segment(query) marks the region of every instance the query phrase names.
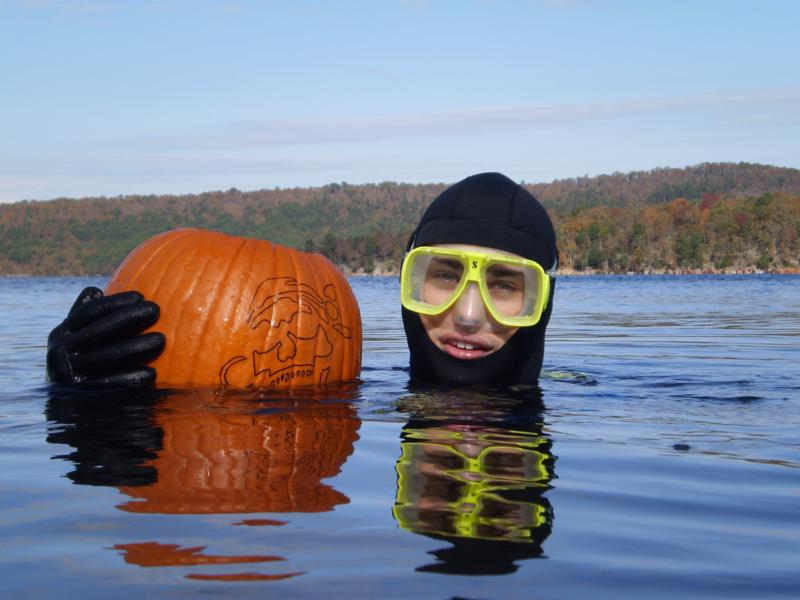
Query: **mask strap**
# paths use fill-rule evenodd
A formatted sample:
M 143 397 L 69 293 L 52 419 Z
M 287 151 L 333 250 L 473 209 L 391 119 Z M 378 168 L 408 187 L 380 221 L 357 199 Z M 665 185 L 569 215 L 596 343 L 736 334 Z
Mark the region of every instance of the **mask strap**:
M 420 228 L 416 228 L 410 237 L 408 243 L 407 242 L 406 252 L 408 252 L 415 247 L 415 244 L 419 229 Z

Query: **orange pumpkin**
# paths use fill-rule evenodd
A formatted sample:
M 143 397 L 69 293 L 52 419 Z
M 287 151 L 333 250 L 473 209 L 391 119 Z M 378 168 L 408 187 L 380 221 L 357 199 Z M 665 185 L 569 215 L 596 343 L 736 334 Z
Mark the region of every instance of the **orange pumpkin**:
M 288 388 L 348 381 L 359 376 L 361 359 L 361 321 L 357 302 L 343 274 L 325 258 L 264 241 L 232 236 L 215 232 L 188 228 L 170 231 L 150 238 L 133 250 L 113 274 L 105 291 L 109 294 L 134 289 L 160 306 L 161 316 L 152 329 L 166 335 L 166 349 L 153 363 L 159 384 L 171 386 L 220 384 L 237 387 Z

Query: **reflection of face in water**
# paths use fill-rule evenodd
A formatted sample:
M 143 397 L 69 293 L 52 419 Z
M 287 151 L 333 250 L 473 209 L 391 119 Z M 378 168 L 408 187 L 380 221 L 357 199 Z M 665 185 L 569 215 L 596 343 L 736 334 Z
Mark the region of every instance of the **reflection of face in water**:
M 420 567 L 420 571 L 468 574 L 497 574 L 510 573 L 516 570 L 515 560 L 541 556 L 543 542 L 550 535 L 554 512 L 544 493 L 554 475 L 550 440 L 541 433 L 542 423 L 537 411 L 531 412 L 530 402 L 512 402 L 503 408 L 488 398 L 483 410 L 467 403 L 459 416 L 450 401 L 446 416 L 441 413 L 441 405 L 426 409 L 427 416 L 414 418 L 404 427 L 401 439 L 401 454 L 396 465 L 398 477 L 396 502 L 393 511 L 396 520 L 403 529 L 448 541 L 453 546 L 432 552 L 440 562 Z
M 128 513 L 205 514 L 268 512 L 323 512 L 349 501 L 346 496 L 320 480 L 336 475 L 352 451 L 360 423 L 351 404 L 344 402 L 319 402 L 316 398 L 270 399 L 264 402 L 247 395 L 226 394 L 220 397 L 209 391 L 155 392 L 142 390 L 113 393 L 53 393 L 47 407 L 47 418 L 54 423 L 49 427 L 48 442 L 69 445 L 75 450 L 59 457 L 75 463 L 75 469 L 67 476 L 78 484 L 115 486 L 131 499 L 117 506 Z M 164 566 L 279 561 L 275 556 L 219 557 L 203 553 L 201 548 L 186 548 L 170 544 L 151 542 L 116 545 L 128 562 L 144 566 Z M 275 520 L 245 519 L 233 524 L 257 526 L 285 524 Z

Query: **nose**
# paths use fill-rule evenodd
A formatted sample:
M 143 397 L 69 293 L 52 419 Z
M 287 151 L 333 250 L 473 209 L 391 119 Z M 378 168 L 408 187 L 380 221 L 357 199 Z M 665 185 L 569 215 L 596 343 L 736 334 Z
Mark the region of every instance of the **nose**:
M 476 283 L 470 282 L 456 303 L 454 310 L 454 315 L 455 323 L 469 329 L 476 329 L 482 325 L 486 320 L 486 310 L 478 287 Z

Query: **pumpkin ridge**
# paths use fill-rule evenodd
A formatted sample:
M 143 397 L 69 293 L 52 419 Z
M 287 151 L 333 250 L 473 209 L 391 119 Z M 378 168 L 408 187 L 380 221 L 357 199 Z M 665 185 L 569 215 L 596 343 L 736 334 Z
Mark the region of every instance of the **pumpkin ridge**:
M 305 320 L 303 313 L 300 309 L 302 302 L 302 295 L 300 289 L 299 289 L 302 279 L 298 270 L 294 255 L 292 253 L 288 253 L 288 257 L 291 264 L 292 272 L 294 278 L 297 282 L 297 297 L 298 301 L 295 327 L 296 325 L 296 331 L 302 331 L 302 326 Z M 314 345 L 314 357 L 317 353 L 317 341 L 315 338 Z M 290 387 L 294 387 L 294 385 L 290 385 Z
M 279 334 L 278 330 L 274 327 L 271 326 L 272 318 L 271 316 L 270 323 L 270 327 L 268 327 L 263 347 L 264 349 L 269 348 L 276 344 L 280 344 Z M 279 247 L 278 245 L 271 244 L 268 249 L 270 253 L 270 264 L 276 264 L 280 258 L 278 251 Z M 255 377 L 260 378 L 265 377 L 260 373 Z M 273 314 L 276 309 L 277 308 L 273 307 Z M 251 297 L 255 300 L 255 296 Z M 252 293 L 255 294 L 255 289 Z M 276 337 L 279 340 L 275 341 Z M 289 325 L 287 322 L 287 328 Z
M 134 289 L 133 282 L 137 282 L 141 273 L 151 265 L 157 258 L 162 253 L 166 250 L 171 248 L 174 240 L 179 237 L 177 232 L 185 232 L 190 233 L 194 230 L 188 229 L 183 229 L 179 230 L 166 231 L 144 241 L 137 245 L 128 257 L 124 260 L 110 277 L 110 281 L 114 283 L 116 292 Z M 128 264 L 130 258 L 136 258 L 140 261 L 135 271 L 126 274 L 126 279 L 118 283 L 115 280 L 117 276 Z M 152 246 L 155 247 L 151 253 L 142 259 L 140 258 L 142 254 L 139 250 L 143 250 Z M 158 288 L 159 281 L 152 291 Z M 165 237 L 167 241 L 161 241 Z
M 343 297 L 343 287 L 341 281 L 337 279 L 333 284 L 333 285 L 337 303 L 339 303 L 338 310 L 339 313 L 338 318 L 343 325 L 345 312 L 342 308 L 342 304 L 349 303 L 350 299 L 349 297 Z M 343 336 L 340 332 L 335 332 L 339 334 L 336 339 L 339 340 L 343 350 L 341 360 L 341 364 L 337 364 L 337 367 L 342 368 L 351 361 L 348 353 L 349 349 L 348 344 L 342 343 Z
M 327 365 L 317 377 L 315 384 L 325 383 L 325 369 L 330 369 L 330 364 L 338 358 L 335 351 L 338 346 L 336 343 L 336 332 L 330 327 L 323 327 L 324 335 L 316 336 L 316 355 L 325 356 Z M 319 295 L 321 304 L 320 303 L 319 310 L 324 317 L 325 325 L 332 325 L 331 320 L 327 313 L 325 303 L 325 288 L 326 282 L 322 280 L 319 270 L 316 267 L 315 261 L 311 260 L 307 267 L 312 272 L 315 289 Z
M 218 263 L 221 256 L 206 252 L 203 243 L 209 243 L 212 248 L 216 249 L 221 237 L 229 237 L 218 233 L 209 231 L 194 249 L 194 256 L 199 256 L 204 259 L 202 266 L 194 272 L 189 285 L 183 288 L 183 306 L 190 305 L 194 307 L 197 303 L 195 292 L 198 286 L 207 281 L 206 273 Z M 187 379 L 191 384 L 199 381 L 195 378 L 198 354 L 202 349 L 197 347 L 194 352 L 184 356 L 181 364 L 177 367 L 182 374 L 180 379 Z M 186 310 L 182 310 L 175 322 L 175 329 L 176 333 L 185 329 L 180 325 L 187 322 L 187 318 L 191 317 L 192 324 L 197 317 L 196 314 L 188 315 Z M 219 298 L 219 287 L 213 290 L 213 296 L 209 298 L 203 298 L 203 306 L 215 306 Z M 203 317 L 200 334 L 195 333 L 194 337 L 198 339 L 204 339 L 203 334 L 210 320 L 211 311 L 208 311 Z M 228 261 L 230 257 L 226 255 L 224 260 Z M 209 292 L 202 292 L 207 296 Z
M 300 288 L 300 285 L 305 278 L 304 274 L 299 268 L 297 260 L 297 255 L 293 252 L 288 252 L 288 256 L 291 263 L 295 279 L 298 285 L 298 307 L 296 319 L 296 332 L 303 331 L 302 327 L 307 319 L 304 316 L 304 314 L 300 309 L 303 298 Z M 319 352 L 320 336 L 314 335 L 314 352 L 313 354 L 315 362 Z M 314 276 L 313 279 L 314 287 L 315 291 L 317 286 L 316 274 L 312 272 Z M 309 315 L 313 316 L 313 308 L 311 308 Z M 296 387 L 293 383 L 289 387 Z M 312 379 L 312 383 L 318 383 Z
M 227 262 L 224 274 L 216 288 L 214 300 L 203 324 L 198 336 L 199 339 L 205 339 L 209 324 L 213 321 L 212 316 L 218 312 L 221 303 L 218 301 L 220 297 L 220 291 L 224 294 L 227 287 L 228 280 L 232 271 L 241 252 L 248 244 L 249 240 L 244 238 L 239 238 L 240 243 L 231 257 Z M 190 377 L 192 381 L 196 380 L 196 371 L 197 363 L 193 360 L 190 373 Z M 195 279 L 195 283 L 202 279 L 202 274 Z
M 173 254 L 172 258 L 167 259 L 166 264 L 162 266 L 155 281 L 150 283 L 150 293 L 154 294 L 160 289 L 168 271 L 175 261 L 186 248 L 192 245 L 193 241 L 189 237 L 184 245 L 176 250 L 176 245 L 182 238 L 186 238 L 189 232 L 196 232 L 201 230 L 177 230 L 180 231 L 187 231 L 187 235 L 177 236 L 179 235 L 169 235 L 167 240 L 158 247 L 155 252 L 169 251 Z M 144 270 L 143 266 L 130 281 L 137 281 Z M 145 266 L 152 263 L 154 256 L 146 261 Z M 174 232 L 168 232 L 162 235 L 166 236 Z
M 160 291 L 168 274 L 172 271 L 175 264 L 179 262 L 184 263 L 190 262 L 198 255 L 198 248 L 194 236 L 175 236 L 167 245 L 174 255 L 167 261 L 157 279 L 152 293 Z M 164 320 L 171 325 L 168 330 L 163 332 L 169 342 L 176 344 L 183 312 L 169 314 L 171 318 Z M 173 363 L 173 355 L 165 353 L 157 360 L 162 363 L 157 368 L 157 372 L 163 370 L 167 375 L 167 379 L 172 379 Z M 174 281 L 175 284 L 165 297 L 159 297 L 158 303 L 169 307 L 175 302 L 174 298 L 184 289 Z M 204 230 L 194 229 L 189 231 L 198 234 L 205 238 L 210 232 Z M 178 243 L 188 237 L 186 243 L 177 248 Z M 183 252 L 189 249 L 189 256 L 183 256 Z M 196 354 L 192 353 L 189 357 L 193 359 Z M 183 361 L 187 358 L 183 355 Z M 164 381 L 168 383 L 173 381 Z
M 237 290 L 237 297 L 232 306 L 232 311 L 231 318 L 234 323 L 238 320 L 247 324 L 247 320 L 251 299 L 255 293 L 253 286 L 237 284 L 233 288 Z M 266 244 L 261 240 L 248 239 L 247 244 L 243 247 L 249 254 L 245 255 L 247 260 L 242 270 L 247 273 L 259 273 L 259 281 L 261 276 L 261 270 L 257 264 L 257 259 L 261 251 L 270 247 L 270 244 Z M 251 381 L 249 385 L 254 387 L 258 382 L 258 376 L 255 371 L 253 350 L 251 347 L 243 352 L 249 366 L 253 373 Z
M 310 269 L 312 270 L 316 288 L 317 288 L 320 294 L 322 304 L 319 309 L 325 314 L 326 319 L 330 320 L 327 314 L 325 303 L 326 298 L 325 293 L 325 288 L 326 282 L 322 280 L 320 273 L 315 260 L 310 262 Z M 335 349 L 341 345 L 337 343 L 336 333 L 331 324 L 330 335 L 328 342 L 331 347 L 329 360 L 328 364 L 338 359 Z M 327 376 L 324 372 L 319 376 L 321 380 L 316 381 L 313 383 L 326 383 Z M 319 346 L 323 341 L 320 335 L 317 339 L 317 351 L 319 354 Z M 335 288 L 339 286 L 334 285 Z
M 345 276 L 337 269 L 333 278 L 333 284 L 339 306 L 339 323 L 350 330 L 349 339 L 361 339 L 360 327 L 361 327 L 360 311 L 354 295 Z M 356 358 L 357 366 L 354 370 L 356 374 L 360 369 L 360 352 L 353 349 L 349 343 L 344 343 L 344 333 L 338 332 L 343 350 L 340 363 L 336 366 L 342 370 L 353 363 L 353 358 Z M 332 264 L 328 259 L 320 255 L 317 255 L 319 267 L 327 267 Z M 345 321 L 349 321 L 348 316 L 351 312 L 355 312 L 356 320 L 348 325 Z

